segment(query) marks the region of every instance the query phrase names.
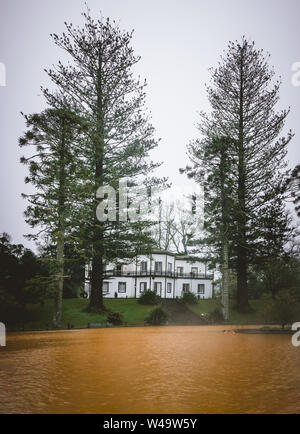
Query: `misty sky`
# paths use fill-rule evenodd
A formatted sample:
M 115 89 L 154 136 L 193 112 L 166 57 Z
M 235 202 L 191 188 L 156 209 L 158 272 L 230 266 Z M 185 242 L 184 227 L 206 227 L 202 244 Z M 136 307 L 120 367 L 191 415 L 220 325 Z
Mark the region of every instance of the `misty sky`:
M 277 75 L 282 77 L 281 98 L 278 108 L 291 107 L 291 112 L 286 125 L 287 129 L 291 128 L 296 135 L 289 147 L 288 159 L 292 168 L 299 162 L 300 118 L 300 88 L 292 85 L 292 64 L 300 61 L 300 34 L 299 26 L 300 0 L 150 0 L 87 0 L 94 17 L 100 13 L 113 19 L 125 30 L 135 29 L 133 44 L 135 53 L 143 56 L 136 71 L 148 81 L 147 94 L 147 105 L 152 113 L 152 122 L 161 141 L 158 149 L 153 152 L 152 159 L 165 161 L 158 174 L 168 176 L 175 184 L 186 183 L 185 178 L 177 171 L 187 163 L 186 144 L 197 135 L 196 123 L 198 110 L 209 110 L 205 89 L 209 76 L 208 68 L 216 66 L 220 56 L 230 40 L 240 39 L 243 34 L 256 42 L 256 46 L 270 52 L 272 64 Z M 34 247 L 22 235 L 31 231 L 24 221 L 23 212 L 27 204 L 21 197 L 21 192 L 30 191 L 24 185 L 26 170 L 18 161 L 24 150 L 18 149 L 18 139 L 25 129 L 20 111 L 27 113 L 39 112 L 46 107 L 40 89 L 41 85 L 47 87 L 50 81 L 43 69 L 67 58 L 64 52 L 54 45 L 49 33 L 63 33 L 65 21 L 71 21 L 74 25 L 82 23 L 81 13 L 85 8 L 83 0 L 0 0 L 0 62 L 6 66 L 6 87 L 0 87 L 0 102 L 1 124 L 0 134 L 1 154 L 1 209 L 0 232 L 9 232 L 13 237 L 13 242 L 21 242 L 28 246 Z

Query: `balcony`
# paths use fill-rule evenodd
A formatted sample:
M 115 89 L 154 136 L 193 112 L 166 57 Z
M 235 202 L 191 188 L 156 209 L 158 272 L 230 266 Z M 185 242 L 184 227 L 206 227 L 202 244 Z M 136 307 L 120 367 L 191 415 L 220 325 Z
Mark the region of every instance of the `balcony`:
M 130 271 L 110 270 L 106 270 L 105 273 L 105 277 L 109 278 L 110 277 L 167 277 L 171 278 L 192 279 L 204 279 L 213 280 L 213 274 L 197 273 L 192 272 L 188 273 L 183 273 L 171 271 L 157 271 L 153 270 L 149 271 L 150 270 L 144 271 Z

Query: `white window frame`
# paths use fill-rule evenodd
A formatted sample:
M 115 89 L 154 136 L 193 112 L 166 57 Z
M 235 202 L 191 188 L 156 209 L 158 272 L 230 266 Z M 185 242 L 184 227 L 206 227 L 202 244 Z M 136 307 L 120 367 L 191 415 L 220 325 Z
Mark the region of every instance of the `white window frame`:
M 140 268 L 142 273 L 145 272 L 147 272 L 147 268 L 148 264 L 147 261 L 142 261 L 141 264 L 141 268 Z
M 154 291 L 157 293 L 155 294 L 161 295 L 162 289 L 162 282 L 154 282 Z M 156 288 L 157 288 L 158 285 L 160 289 L 159 294 L 158 292 Z
M 118 293 L 126 293 L 126 282 L 118 282 Z M 124 285 L 125 290 L 120 290 L 121 285 Z
M 182 292 L 190 292 L 190 284 L 188 283 L 183 283 L 182 286 Z M 185 289 L 186 286 L 188 289 Z
M 184 267 L 182 266 L 177 266 L 177 273 L 179 276 L 183 276 L 184 272 Z
M 139 289 L 140 293 L 142 293 L 147 290 L 147 282 L 140 282 L 140 286 Z M 141 288 L 145 287 L 144 288 L 144 289 Z
M 205 284 L 198 284 L 197 287 L 197 293 L 200 295 L 204 295 L 205 293 Z M 202 287 L 201 290 L 200 292 L 200 288 L 198 287 Z
M 154 268 L 154 272 L 157 273 L 161 273 L 162 271 L 162 262 L 160 261 L 155 261 Z M 160 269 L 157 269 L 157 264 L 161 264 L 160 265 L 158 268 Z
M 167 282 L 167 293 L 172 293 L 172 283 L 171 282 Z
M 109 282 L 103 282 L 102 290 L 103 294 L 108 294 L 109 292 Z M 106 289 L 103 288 L 106 287 Z

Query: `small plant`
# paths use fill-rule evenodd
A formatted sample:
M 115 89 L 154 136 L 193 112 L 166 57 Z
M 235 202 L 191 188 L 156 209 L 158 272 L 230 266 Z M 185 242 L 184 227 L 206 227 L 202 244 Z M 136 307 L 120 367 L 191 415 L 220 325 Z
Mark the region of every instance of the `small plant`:
M 114 325 L 121 325 L 123 321 L 122 316 L 119 312 L 110 312 L 107 317 L 107 322 Z
M 168 318 L 168 314 L 167 313 L 163 308 L 159 307 L 150 312 L 149 316 L 147 317 L 145 321 L 147 324 L 154 325 L 163 325 L 167 322 Z
M 155 291 L 147 290 L 138 298 L 138 303 L 146 305 L 155 305 L 159 304 L 160 300 L 161 300 L 160 296 L 157 295 Z
M 187 291 L 188 292 L 184 292 L 181 299 L 184 304 L 191 304 L 189 305 L 197 304 L 198 302 L 196 295 L 194 293 Z
M 220 308 L 216 307 L 213 311 L 209 313 L 208 318 L 211 323 L 219 323 L 224 321 L 222 312 Z

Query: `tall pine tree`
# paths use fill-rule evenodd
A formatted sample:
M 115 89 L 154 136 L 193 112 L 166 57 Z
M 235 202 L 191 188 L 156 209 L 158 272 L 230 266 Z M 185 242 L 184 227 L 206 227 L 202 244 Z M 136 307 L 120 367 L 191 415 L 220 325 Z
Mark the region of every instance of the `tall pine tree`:
M 233 143 L 231 139 L 227 137 L 213 137 L 209 140 L 196 140 L 188 145 L 188 154 L 193 165 L 188 167 L 184 170 L 190 178 L 194 178 L 196 181 L 204 186 L 204 229 L 201 240 L 194 240 L 193 243 L 196 247 L 196 251 L 203 250 L 203 245 L 209 246 L 214 253 L 214 262 L 221 264 L 222 280 L 222 304 L 223 316 L 225 320 L 229 320 L 229 258 L 230 240 L 232 240 L 233 228 L 232 216 L 235 200 L 233 184 L 234 184 L 232 173 L 233 161 L 231 157 Z
M 53 278 L 56 282 L 54 297 L 54 308 L 53 325 L 59 328 L 61 324 L 63 287 L 64 279 L 64 246 L 66 237 L 72 233 L 74 224 L 73 215 L 77 200 L 78 188 L 78 177 L 83 160 L 80 151 L 83 142 L 83 135 L 86 125 L 81 118 L 66 108 L 59 109 L 48 109 L 39 114 L 25 115 L 27 131 L 19 140 L 20 147 L 28 146 L 36 151 L 28 157 L 22 157 L 21 162 L 29 166 L 29 176 L 26 177 L 25 182 L 30 183 L 35 187 L 35 193 L 28 195 L 22 194 L 30 202 L 25 212 L 26 221 L 32 227 L 38 227 L 40 231 L 36 234 L 30 234 L 31 238 L 37 240 L 41 233 L 45 233 L 56 247 L 55 272 Z
M 260 214 L 265 206 L 273 201 L 276 196 L 276 187 L 272 192 L 272 185 L 276 186 L 279 171 L 285 167 L 286 148 L 293 135 L 290 131 L 285 138 L 280 136 L 289 110 L 276 111 L 276 106 L 279 100 L 280 80 L 273 82 L 274 70 L 268 66 L 269 57 L 261 50 L 256 49 L 254 42 L 248 42 L 244 36 L 241 41 L 230 42 L 226 53 L 221 59 L 217 68 L 212 71 L 212 83 L 207 87 L 208 99 L 212 109 L 210 114 L 201 113 L 201 120 L 199 124 L 199 131 L 206 139 L 225 136 L 232 138 L 231 158 L 235 159 L 231 174 L 234 176 L 237 202 L 235 208 L 236 231 L 234 241 L 236 250 L 237 296 L 238 310 L 243 311 L 249 310 L 247 280 L 247 269 L 249 262 L 249 241 L 260 237 Z
M 134 254 L 135 238 L 143 233 L 140 222 L 130 224 L 117 217 L 117 222 L 98 222 L 96 211 L 99 201 L 96 196 L 97 188 L 108 185 L 116 189 L 120 179 L 127 178 L 132 188 L 141 178 L 148 188 L 161 182 L 149 175 L 158 166 L 148 159 L 150 151 L 158 145 L 154 137 L 154 129 L 145 110 L 145 84 L 134 78 L 132 70 L 140 59 L 134 55 L 131 45 L 132 33 L 121 31 L 115 23 L 108 20 L 93 20 L 88 9 L 83 15 L 85 23 L 83 28 L 74 28 L 72 24 L 66 24 L 66 32 L 62 36 L 52 35 L 55 43 L 69 54 L 72 62 L 66 65 L 59 62 L 56 68 L 48 71 L 49 76 L 57 86 L 57 90 L 53 93 L 44 88 L 44 94 L 51 105 L 59 105 L 61 100 L 65 101 L 89 123 L 89 131 L 85 148 L 86 165 L 89 169 L 90 188 L 86 190 L 86 199 L 84 208 L 86 231 L 83 227 L 84 236 L 91 246 L 92 263 L 91 280 L 91 292 L 89 310 L 104 311 L 105 307 L 103 303 L 102 287 L 106 262 L 123 253 Z M 145 223 L 146 231 L 149 223 Z

